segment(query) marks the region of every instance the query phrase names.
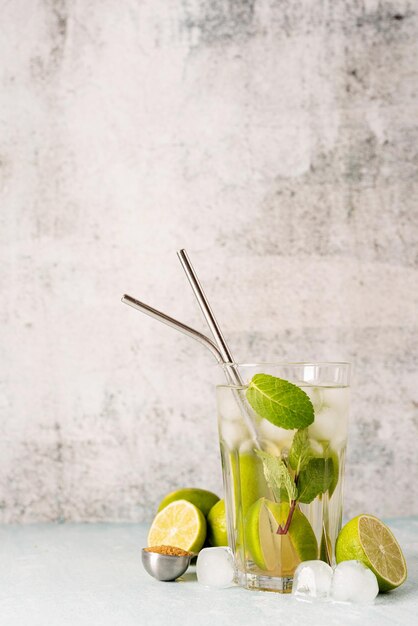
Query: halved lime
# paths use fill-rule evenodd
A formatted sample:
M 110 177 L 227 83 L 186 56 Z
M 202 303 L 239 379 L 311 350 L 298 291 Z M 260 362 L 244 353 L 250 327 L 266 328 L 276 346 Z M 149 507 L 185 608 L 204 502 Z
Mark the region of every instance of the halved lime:
M 195 506 L 186 500 L 178 500 L 169 504 L 161 511 L 156 516 L 153 521 L 148 535 L 147 542 L 148 546 L 168 545 L 177 547 L 192 552 L 198 552 L 202 547 L 204 543 L 206 535 L 206 520 L 202 512 Z
M 217 495 L 212 492 L 198 488 L 184 488 L 173 491 L 166 495 L 160 503 L 157 512 L 162 511 L 169 503 L 179 500 L 186 500 L 190 502 L 200 509 L 205 516 L 207 516 L 210 510 L 219 499 Z
M 248 511 L 245 521 L 245 542 L 251 557 L 257 566 L 264 570 L 272 571 L 278 567 L 286 568 L 285 561 L 291 561 L 295 566 L 301 561 L 318 559 L 318 547 L 316 538 L 310 523 L 302 512 L 296 507 L 287 535 L 277 535 L 278 526 L 285 524 L 290 508 L 288 502 L 276 503 L 265 498 L 260 498 Z
M 362 562 L 373 571 L 377 578 L 380 591 L 388 591 L 399 586 L 406 580 L 407 574 L 406 562 L 401 549 L 393 534 L 385 524 L 372 515 L 363 514 L 354 518 L 345 525 L 338 536 L 336 544 L 336 557 L 337 563 L 347 560 L 358 560 Z

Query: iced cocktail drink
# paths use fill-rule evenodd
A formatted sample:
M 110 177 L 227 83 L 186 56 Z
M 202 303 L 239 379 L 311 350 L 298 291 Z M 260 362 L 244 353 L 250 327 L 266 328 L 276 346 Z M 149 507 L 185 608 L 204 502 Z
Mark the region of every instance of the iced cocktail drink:
M 219 385 L 217 389 L 219 428 L 228 528 L 228 541 L 235 557 L 237 583 L 248 588 L 284 592 L 291 591 L 294 570 L 301 561 L 319 559 L 333 565 L 335 543 L 342 521 L 343 483 L 347 433 L 350 365 L 342 363 L 314 363 L 310 364 L 273 364 L 235 365 L 245 386 Z

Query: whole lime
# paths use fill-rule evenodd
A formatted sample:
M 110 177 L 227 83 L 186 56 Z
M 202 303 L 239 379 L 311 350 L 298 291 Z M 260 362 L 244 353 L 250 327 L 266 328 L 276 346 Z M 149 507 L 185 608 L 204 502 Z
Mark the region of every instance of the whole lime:
M 170 492 L 166 495 L 159 504 L 157 512 L 159 512 L 165 508 L 169 504 L 178 500 L 185 500 L 191 503 L 201 510 L 204 516 L 207 516 L 214 504 L 219 501 L 219 497 L 212 492 L 198 488 L 184 488 Z
M 207 517 L 207 542 L 209 546 L 217 547 L 218 546 L 228 546 L 227 527 L 225 505 L 224 499 L 220 499 L 211 509 Z

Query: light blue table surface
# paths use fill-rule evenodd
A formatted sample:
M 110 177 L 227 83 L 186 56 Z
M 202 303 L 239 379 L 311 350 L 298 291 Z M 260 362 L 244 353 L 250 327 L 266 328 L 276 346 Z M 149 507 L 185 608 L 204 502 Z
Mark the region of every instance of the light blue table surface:
M 418 624 L 418 518 L 387 520 L 405 552 L 410 577 L 402 587 L 388 594 L 378 596 L 374 604 L 365 606 L 329 603 L 310 603 L 298 601 L 290 596 L 247 590 L 236 587 L 219 590 L 205 588 L 197 583 L 193 567 L 176 583 L 161 583 L 148 576 L 141 564 L 140 548 L 145 545 L 147 525 L 120 524 L 66 524 L 58 525 L 0 526 L 0 626 L 70 626 L 101 625 L 136 626 L 140 625 L 201 626 L 247 625 L 324 626 L 357 624 L 383 626 L 387 624 Z

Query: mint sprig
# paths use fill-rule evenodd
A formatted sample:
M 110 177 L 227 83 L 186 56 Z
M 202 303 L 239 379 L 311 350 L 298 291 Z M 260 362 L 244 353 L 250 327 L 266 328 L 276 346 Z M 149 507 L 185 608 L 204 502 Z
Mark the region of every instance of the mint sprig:
M 266 374 L 256 374 L 249 383 L 246 393 L 247 400 L 257 414 L 279 427 L 287 429 L 297 429 L 287 459 L 281 459 L 261 450 L 254 450 L 263 463 L 264 475 L 276 501 L 283 501 L 287 497 L 290 507 L 286 522 L 278 527 L 277 534 L 287 534 L 297 503 L 310 503 L 319 495 L 328 491 L 332 494 L 338 479 L 338 458 L 318 456 L 311 447 L 307 427 L 314 422 L 314 409 L 309 397 L 302 389 L 288 381 Z
M 298 491 L 293 478 L 290 474 L 288 469 L 284 461 L 270 454 L 260 450 L 255 450 L 256 453 L 263 462 L 263 469 L 266 480 L 271 489 L 276 500 L 280 502 L 283 498 L 283 495 L 287 495 L 290 505 L 294 499 L 296 500 Z
M 329 470 L 328 463 L 329 459 L 321 458 L 312 458 L 309 462 L 304 470 L 300 473 L 298 483 L 298 498 L 299 502 L 308 504 L 312 502 L 318 495 L 327 491 L 330 486 L 332 479 L 332 474 Z
M 278 534 L 286 534 L 290 524 L 297 502 L 307 504 L 312 502 L 318 495 L 326 492 L 330 487 L 333 477 L 329 458 L 309 458 L 309 441 L 301 430 L 296 443 L 293 447 L 293 464 L 298 467 L 294 478 L 283 460 L 263 451 L 255 449 L 256 453 L 262 461 L 265 478 L 271 490 L 276 501 L 280 502 L 287 497 L 289 501 L 290 509 L 285 525 L 278 528 Z
M 289 460 L 290 466 L 294 469 L 297 475 L 306 467 L 313 455 L 310 445 L 307 429 L 301 429 L 296 432 L 293 439 L 292 445 L 289 452 Z
M 305 392 L 297 386 L 285 380 L 266 374 L 256 374 L 250 381 L 246 394 L 247 400 L 256 413 L 279 427 L 287 429 L 302 429 L 313 423 L 314 419 L 314 411 L 313 406 L 309 398 Z

